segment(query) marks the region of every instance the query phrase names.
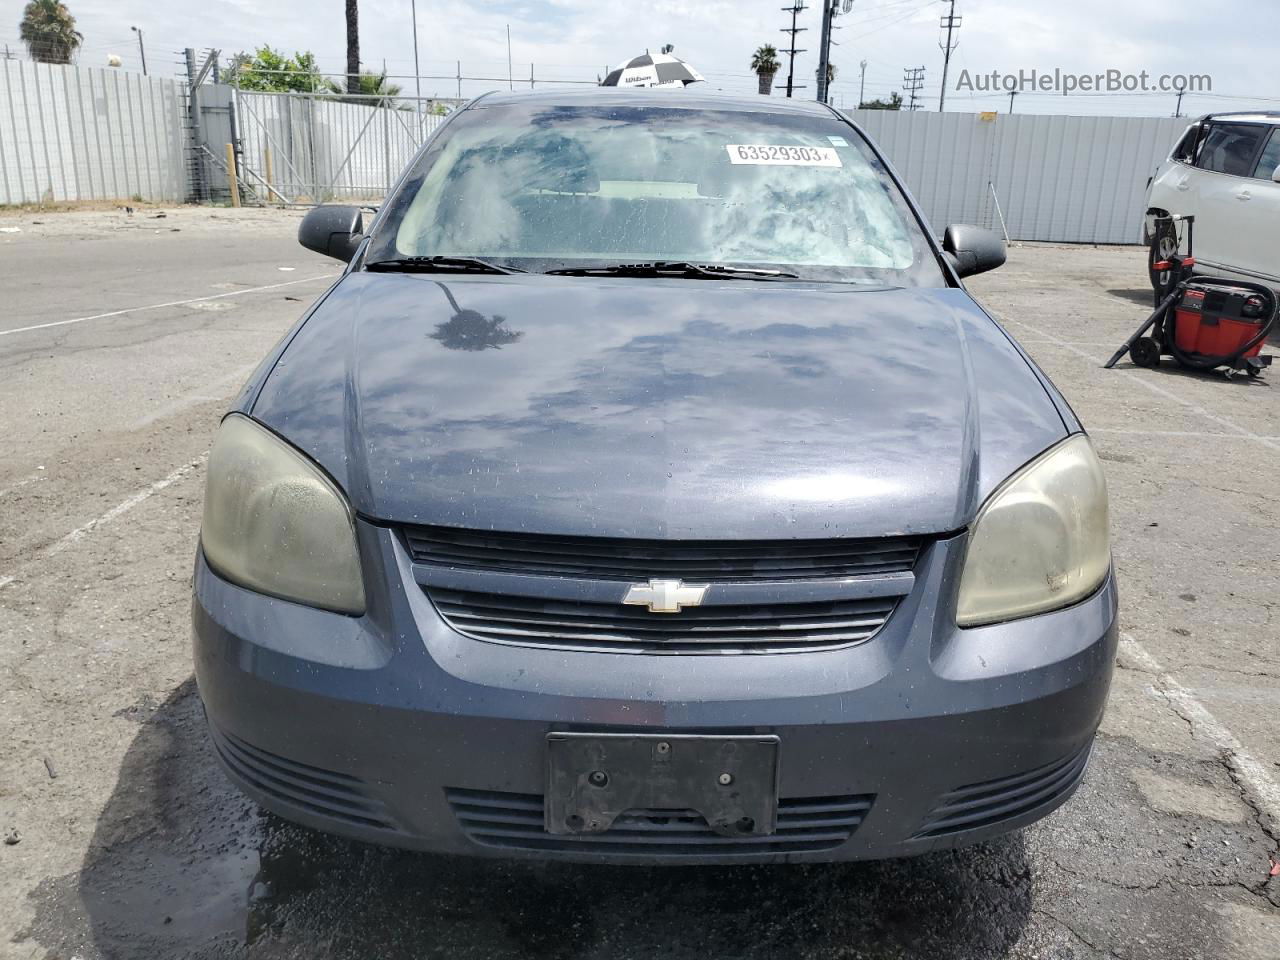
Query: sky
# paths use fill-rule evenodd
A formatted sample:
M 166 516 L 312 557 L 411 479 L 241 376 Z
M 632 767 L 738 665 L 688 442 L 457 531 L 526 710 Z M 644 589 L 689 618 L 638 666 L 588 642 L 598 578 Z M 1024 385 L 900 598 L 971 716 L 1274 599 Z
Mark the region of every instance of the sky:
M 1280 76 L 1274 68 L 1280 5 L 1276 0 L 1069 0 L 956 0 L 955 11 L 962 21 L 950 70 L 946 109 L 958 111 L 1009 110 L 1009 95 L 956 89 L 963 76 L 1024 71 L 1093 73 L 1209 74 L 1213 94 L 1187 94 L 1181 109 L 1188 114 L 1235 109 L 1280 109 Z M 528 88 L 531 68 L 537 82 L 594 82 L 606 68 L 669 43 L 705 75 L 711 87 L 730 93 L 753 94 L 757 80 L 748 67 L 752 52 L 763 43 L 786 47 L 784 0 L 515 0 L 417 0 L 419 63 L 423 95 L 456 96 L 458 61 L 466 79 L 460 92 L 467 97 L 508 86 L 507 29 L 509 24 L 515 86 Z M 178 76 L 182 47 L 219 48 L 225 55 L 266 43 L 280 50 L 312 50 L 326 73 L 345 70 L 344 0 L 65 0 L 84 36 L 80 64 L 105 67 L 108 55 L 120 55 L 125 71 L 140 68 L 135 25 L 142 31 L 151 73 Z M 868 100 L 902 91 L 904 67 L 925 67 L 922 109 L 938 110 L 943 58 L 939 18 L 950 10 L 949 0 L 853 0 L 851 12 L 837 17 L 833 102 L 853 108 L 859 98 L 862 60 L 866 60 L 865 95 Z M 361 57 L 364 67 L 406 77 L 415 73 L 410 0 L 361 0 Z M 1023 92 L 1013 105 L 1017 113 L 1171 116 L 1177 104 L 1174 93 L 1089 95 Z M 800 46 L 809 49 L 796 57 L 797 96 L 814 97 L 821 10 L 819 2 L 799 15 Z M 0 41 L 19 52 L 18 23 L 25 0 L 0 0 Z M 399 79 L 405 94 L 415 91 L 413 80 Z

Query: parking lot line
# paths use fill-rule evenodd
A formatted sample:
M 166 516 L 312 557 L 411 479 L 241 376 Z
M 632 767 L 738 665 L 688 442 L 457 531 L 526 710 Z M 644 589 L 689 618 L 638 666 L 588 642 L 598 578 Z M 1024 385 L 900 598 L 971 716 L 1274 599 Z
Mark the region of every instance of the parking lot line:
M 155 494 L 183 478 L 205 463 L 208 457 L 207 451 L 194 460 L 179 467 L 167 475 L 135 493 L 108 511 L 72 531 L 53 543 L 45 552 L 48 555 L 56 554 L 76 543 L 97 527 L 129 511 Z
M 41 558 L 56 555 L 73 545 L 100 526 L 128 512 L 159 492 L 179 481 L 203 465 L 208 460 L 208 450 L 194 460 L 183 464 L 165 476 L 136 492 L 109 510 L 68 533 L 39 552 Z M 13 575 L 0 576 L 0 589 L 18 579 Z
M 36 473 L 27 476 L 15 482 L 10 486 L 0 490 L 0 500 L 12 493 L 29 485 L 44 479 L 44 473 Z
M 139 430 L 159 420 L 202 402 L 214 402 L 224 399 L 222 395 L 226 390 L 243 383 L 258 366 L 256 362 L 238 368 L 227 375 L 203 386 L 194 392 L 183 395 L 165 404 L 155 408 L 129 425 L 130 430 Z
M 131 313 L 188 305 L 201 302 L 216 300 L 322 280 L 333 280 L 338 274 L 327 274 L 205 296 L 127 308 L 81 317 L 62 320 L 10 329 L 0 330 L 0 337 L 9 335 L 119 316 Z
M 1241 441 L 1252 441 L 1256 440 L 1280 442 L 1280 437 L 1270 436 L 1257 437 L 1237 434 L 1220 433 L 1204 431 L 1178 431 L 1144 430 L 1120 428 L 1106 428 L 1090 427 L 1088 433 L 1093 434 L 1106 434 L 1124 436 L 1182 438 Z
M 1201 416 L 1225 427 L 1242 437 L 1248 438 L 1280 453 L 1280 442 L 1255 433 L 1227 418 L 1214 413 L 1195 403 L 1171 391 L 1167 390 L 1140 377 L 1131 377 L 1130 381 L 1166 399 L 1174 401 Z M 1065 340 L 1020 320 L 1006 320 L 1001 317 L 1001 324 L 1013 323 L 1022 326 L 1048 341 L 1070 351 L 1101 368 L 1103 361 L 1086 351 Z
M 1247 752 L 1238 738 L 1207 709 L 1190 691 L 1173 678 L 1142 644 L 1126 633 L 1121 634 L 1120 655 L 1144 671 L 1155 675 L 1153 694 L 1167 701 L 1192 728 L 1193 736 L 1211 744 L 1220 752 L 1234 779 L 1250 793 L 1252 804 L 1260 815 L 1265 814 L 1271 821 L 1270 832 L 1280 825 L 1280 787 L 1268 772 L 1266 766 Z

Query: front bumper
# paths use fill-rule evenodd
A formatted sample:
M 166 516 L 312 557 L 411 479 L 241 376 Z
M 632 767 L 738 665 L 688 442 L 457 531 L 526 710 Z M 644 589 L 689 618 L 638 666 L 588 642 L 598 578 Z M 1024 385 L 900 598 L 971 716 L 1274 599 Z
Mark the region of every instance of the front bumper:
M 917 566 L 915 587 L 876 637 L 858 647 L 806 653 L 653 656 L 513 647 L 470 639 L 446 626 L 414 580 L 408 555 L 392 530 L 359 523 L 370 606 L 364 617 L 351 618 L 265 597 L 223 581 L 197 556 L 193 610 L 196 672 L 218 755 L 234 782 L 263 806 L 293 821 L 360 839 L 434 852 L 592 861 L 665 862 L 822 861 L 911 855 L 988 838 L 1032 823 L 1066 801 L 1082 778 L 1108 691 L 1117 638 L 1115 582 L 1111 577 L 1093 597 L 1068 609 L 1008 624 L 959 631 L 951 604 L 965 538 L 938 541 L 925 549 Z M 642 818 L 595 836 L 552 836 L 541 831 L 547 735 L 554 731 L 776 735 L 780 739 L 778 832 L 768 837 L 720 838 L 687 818 Z

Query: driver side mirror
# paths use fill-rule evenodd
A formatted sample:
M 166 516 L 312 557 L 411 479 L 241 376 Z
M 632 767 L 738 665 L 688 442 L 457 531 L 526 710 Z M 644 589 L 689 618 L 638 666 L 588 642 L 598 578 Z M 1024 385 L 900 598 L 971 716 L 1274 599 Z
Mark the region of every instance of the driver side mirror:
M 961 278 L 978 274 L 998 268 L 1006 262 L 1007 256 L 1006 245 L 1000 237 L 987 229 L 965 224 L 956 224 L 946 228 L 943 240 L 943 249 L 950 263 Z
M 1278 167 L 1273 171 L 1271 178 L 1273 182 L 1280 183 L 1280 166 L 1276 166 Z
M 340 205 L 323 205 L 311 209 L 304 217 L 299 226 L 298 239 L 301 245 L 312 251 L 349 263 L 363 239 L 363 213 L 359 207 Z

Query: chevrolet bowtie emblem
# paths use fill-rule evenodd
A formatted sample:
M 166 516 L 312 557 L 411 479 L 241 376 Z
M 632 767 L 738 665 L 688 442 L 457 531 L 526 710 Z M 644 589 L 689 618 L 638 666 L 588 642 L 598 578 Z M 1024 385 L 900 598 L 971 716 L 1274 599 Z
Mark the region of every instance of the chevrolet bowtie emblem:
M 681 580 L 659 579 L 650 579 L 647 584 L 636 584 L 631 586 L 623 600 L 623 604 L 647 606 L 651 613 L 665 613 L 672 614 L 680 612 L 683 607 L 700 606 L 708 586 L 684 585 Z

